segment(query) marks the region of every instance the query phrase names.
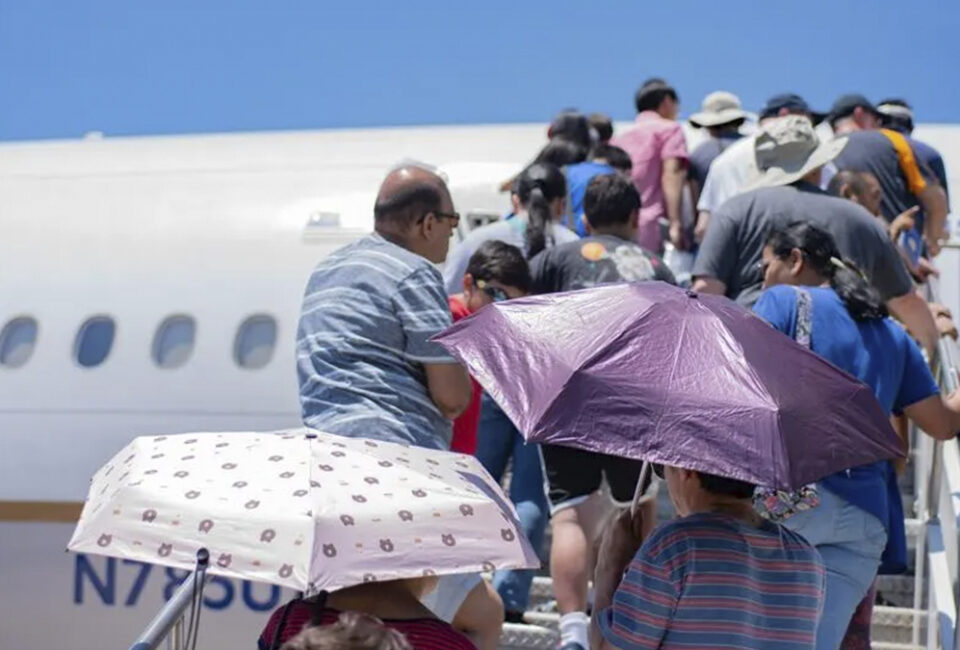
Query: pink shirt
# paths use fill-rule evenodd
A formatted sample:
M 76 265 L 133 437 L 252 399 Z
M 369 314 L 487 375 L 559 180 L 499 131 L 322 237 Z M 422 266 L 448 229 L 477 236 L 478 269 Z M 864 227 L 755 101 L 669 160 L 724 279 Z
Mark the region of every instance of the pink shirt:
M 641 247 L 656 253 L 661 250 L 662 242 L 658 220 L 666 215 L 664 196 L 661 180 L 664 159 L 679 158 L 686 161 L 689 155 L 680 123 L 665 119 L 654 111 L 648 110 L 637 115 L 635 127 L 629 131 L 613 138 L 610 143 L 625 150 L 630 156 L 633 164 L 631 177 L 641 196 L 640 225 L 638 239 Z

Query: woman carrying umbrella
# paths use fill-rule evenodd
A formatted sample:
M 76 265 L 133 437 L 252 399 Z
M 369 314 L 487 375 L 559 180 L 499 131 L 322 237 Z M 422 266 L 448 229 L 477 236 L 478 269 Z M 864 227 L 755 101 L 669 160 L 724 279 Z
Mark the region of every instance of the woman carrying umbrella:
M 870 386 L 886 413 L 902 412 L 935 439 L 950 439 L 960 428 L 960 394 L 943 397 L 917 345 L 900 325 L 889 319 L 881 298 L 850 262 L 843 261 L 830 234 L 808 223 L 794 223 L 774 229 L 763 252 L 764 284 L 766 288 L 753 309 L 776 328 Z M 893 466 L 888 460 L 851 468 L 824 478 L 815 485 L 819 506 L 795 512 L 788 508 L 784 525 L 803 535 L 820 550 L 827 568 L 826 604 L 818 630 L 818 648 L 835 650 L 840 644 L 855 609 L 874 580 L 878 569 L 892 574 L 904 571 L 906 564 L 906 545 L 902 506 Z

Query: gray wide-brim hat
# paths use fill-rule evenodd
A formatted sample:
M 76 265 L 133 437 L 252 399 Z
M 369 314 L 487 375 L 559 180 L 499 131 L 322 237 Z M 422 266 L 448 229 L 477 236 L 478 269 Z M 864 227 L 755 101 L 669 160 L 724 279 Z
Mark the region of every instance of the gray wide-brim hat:
M 848 137 L 835 138 L 822 143 L 814 130 L 811 120 L 804 116 L 790 115 L 776 120 L 757 135 L 754 144 L 755 160 L 759 176 L 742 191 L 746 191 L 759 188 L 788 185 L 802 178 L 815 169 L 824 165 L 838 156 L 847 144 Z
M 690 116 L 688 120 L 693 126 L 702 128 L 718 126 L 747 118 L 747 114 L 742 108 L 739 98 L 732 93 L 724 91 L 718 91 L 708 94 L 703 102 L 701 111 Z

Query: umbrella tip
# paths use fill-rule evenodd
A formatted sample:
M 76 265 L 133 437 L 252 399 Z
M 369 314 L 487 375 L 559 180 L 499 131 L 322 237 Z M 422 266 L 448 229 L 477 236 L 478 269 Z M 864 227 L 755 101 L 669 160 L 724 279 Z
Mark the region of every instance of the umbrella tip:
M 305 433 L 305 437 L 308 439 L 315 439 L 318 437 L 316 432 L 314 431 L 309 431 Z
M 694 299 L 698 298 L 698 293 L 695 291 L 691 289 L 686 289 L 686 295 L 690 298 Z

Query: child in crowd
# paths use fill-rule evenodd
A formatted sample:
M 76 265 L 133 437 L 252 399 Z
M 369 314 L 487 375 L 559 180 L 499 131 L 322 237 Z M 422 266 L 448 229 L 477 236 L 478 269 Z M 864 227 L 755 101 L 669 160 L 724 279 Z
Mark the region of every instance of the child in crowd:
M 463 277 L 463 289 L 461 293 L 449 296 L 449 303 L 454 323 L 491 303 L 527 295 L 531 278 L 521 249 L 498 240 L 491 240 L 482 244 L 469 260 L 466 272 Z M 455 421 L 450 450 L 462 453 L 475 454 L 477 446 L 477 430 L 480 418 L 480 406 L 482 390 L 476 380 L 471 380 L 473 389 L 470 405 Z

